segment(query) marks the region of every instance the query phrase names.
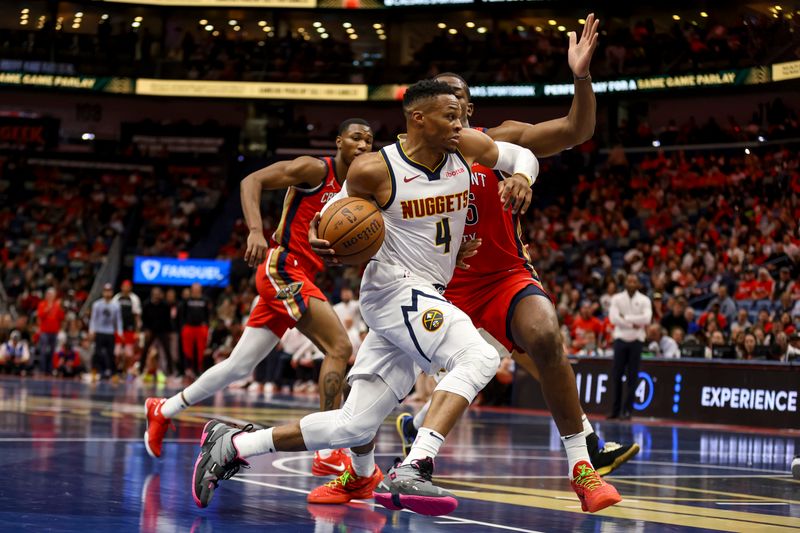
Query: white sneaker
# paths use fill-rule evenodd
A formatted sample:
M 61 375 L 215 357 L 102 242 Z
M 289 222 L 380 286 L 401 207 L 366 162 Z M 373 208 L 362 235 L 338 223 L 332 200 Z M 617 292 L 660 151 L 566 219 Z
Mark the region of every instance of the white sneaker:
M 792 476 L 793 474 L 794 479 L 799 480 L 800 480 L 800 456 L 796 456 L 793 460 L 791 466 Z

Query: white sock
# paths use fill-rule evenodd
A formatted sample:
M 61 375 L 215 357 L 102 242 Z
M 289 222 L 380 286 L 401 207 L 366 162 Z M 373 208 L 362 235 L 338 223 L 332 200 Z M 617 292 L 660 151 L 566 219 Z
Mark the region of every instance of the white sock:
M 239 457 L 244 459 L 253 456 L 276 452 L 273 440 L 273 428 L 251 432 L 244 432 L 237 435 L 233 438 L 233 444 L 239 453 Z
M 413 425 L 415 429 L 421 428 L 424 421 L 426 415 L 429 409 L 431 404 L 431 400 L 428 400 L 423 406 L 415 415 L 413 421 Z
M 585 435 L 588 435 L 594 432 L 593 428 L 586 414 L 583 414 L 582 417 L 583 431 Z
M 321 450 L 317 450 L 317 453 L 320 458 L 325 458 L 330 457 L 330 456 L 333 452 L 333 450 L 331 449 L 319 449 Z
M 162 414 L 167 418 L 172 418 L 190 406 L 187 402 L 184 401 L 183 392 L 181 392 L 166 400 L 161 409 Z
M 362 477 L 370 477 L 373 473 L 375 468 L 374 449 L 364 454 L 360 454 L 353 452 L 351 456 L 353 468 L 357 476 Z
M 435 458 L 438 453 L 440 447 L 444 442 L 444 436 L 433 430 L 423 427 L 418 430 L 417 436 L 408 455 L 402 463 L 404 465 L 410 464 L 414 460 L 420 460 L 428 457 Z
M 562 436 L 561 439 L 564 445 L 569 464 L 569 477 L 572 478 L 572 474 L 575 464 L 581 461 L 585 461 L 591 465 L 591 462 L 586 443 L 586 431 L 582 431 L 579 433 L 568 436 Z

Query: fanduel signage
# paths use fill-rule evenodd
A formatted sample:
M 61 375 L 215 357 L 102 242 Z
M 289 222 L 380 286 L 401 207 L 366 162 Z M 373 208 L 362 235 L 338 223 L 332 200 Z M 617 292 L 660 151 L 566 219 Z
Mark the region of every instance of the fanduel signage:
M 229 283 L 230 271 L 230 261 L 222 260 L 180 259 L 161 257 L 134 257 L 134 283 L 143 284 L 170 285 L 190 285 L 196 282 L 206 286 L 224 287 Z

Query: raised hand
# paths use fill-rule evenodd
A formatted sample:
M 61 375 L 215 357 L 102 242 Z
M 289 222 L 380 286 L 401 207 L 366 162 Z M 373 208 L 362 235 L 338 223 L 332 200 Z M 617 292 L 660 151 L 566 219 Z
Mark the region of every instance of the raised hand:
M 599 22 L 593 13 L 588 15 L 585 22 L 580 40 L 578 42 L 576 32 L 569 32 L 568 63 L 574 75 L 581 78 L 588 76 L 591 59 L 598 42 L 598 35 L 597 31 Z

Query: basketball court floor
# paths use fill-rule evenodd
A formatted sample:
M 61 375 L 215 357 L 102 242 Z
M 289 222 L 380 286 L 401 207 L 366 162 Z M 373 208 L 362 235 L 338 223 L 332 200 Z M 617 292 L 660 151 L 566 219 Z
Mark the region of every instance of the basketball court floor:
M 437 460 L 436 480 L 459 495 L 460 507 L 448 517 L 426 517 L 407 512 L 392 512 L 366 501 L 342 506 L 308 505 L 305 494 L 322 480 L 309 476 L 311 453 L 262 456 L 231 480 L 222 482 L 209 509 L 201 510 L 194 505 L 189 485 L 202 425 L 212 416 L 235 422 L 251 421 L 268 426 L 297 418 L 313 409 L 314 399 L 276 395 L 268 401 L 241 392 L 227 391 L 176 419 L 177 431 L 168 433 L 163 459 L 154 461 L 146 454 L 142 440 L 144 430 L 143 397 L 155 393 L 132 384 L 90 385 L 73 381 L 0 378 L 0 462 L 4 479 L 0 486 L 0 531 L 132 531 L 153 532 L 306 531 L 338 533 L 362 531 L 472 532 L 535 531 L 787 531 L 800 529 L 800 483 L 789 476 L 788 467 L 800 444 L 800 432 L 677 426 L 644 419 L 622 424 L 593 420 L 595 429 L 605 440 L 637 442 L 643 449 L 635 459 L 608 477 L 624 497 L 624 503 L 594 515 L 583 513 L 565 477 L 566 465 L 558 434 L 549 418 L 542 414 L 473 408 L 452 433 Z M 385 469 L 400 450 L 391 417 L 382 428 L 377 451 L 379 464 Z

